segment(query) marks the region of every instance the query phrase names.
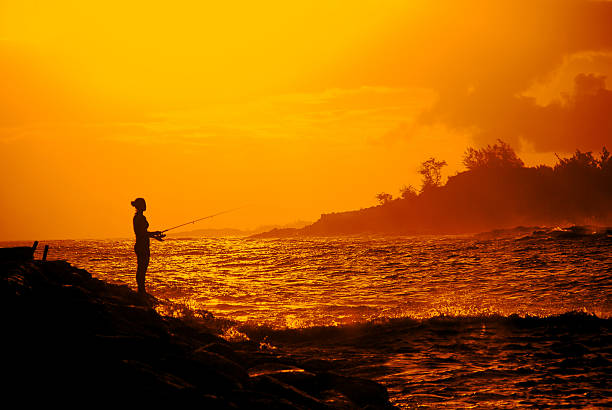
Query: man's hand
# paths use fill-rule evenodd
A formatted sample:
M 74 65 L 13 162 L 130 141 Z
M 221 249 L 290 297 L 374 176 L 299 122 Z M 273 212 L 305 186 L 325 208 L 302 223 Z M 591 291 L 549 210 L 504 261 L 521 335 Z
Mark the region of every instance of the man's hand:
M 164 237 L 165 239 L 166 235 L 160 231 L 154 231 L 156 232 L 151 232 L 151 237 L 159 241 L 163 241 L 163 239 Z

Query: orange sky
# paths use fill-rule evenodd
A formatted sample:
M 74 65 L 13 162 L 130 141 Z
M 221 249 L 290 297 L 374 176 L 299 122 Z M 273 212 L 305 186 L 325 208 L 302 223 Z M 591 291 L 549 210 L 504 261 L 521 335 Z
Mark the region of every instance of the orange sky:
M 248 208 L 197 224 L 196 228 L 225 227 L 245 228 L 317 219 L 321 213 L 370 207 L 381 190 L 397 195 L 401 185 L 419 185 L 418 164 L 432 155 L 447 162 L 446 175 L 460 171 L 462 154 L 468 145 L 479 146 L 500 137 L 512 144 L 528 165 L 554 161 L 554 152 L 565 154 L 575 149 L 598 150 L 611 139 L 609 92 L 602 76 L 612 75 L 612 2 L 558 0 L 488 2 L 468 1 L 236 1 L 213 5 L 203 1 L 143 2 L 103 1 L 0 1 L 0 240 L 131 237 L 131 200 L 140 195 L 147 198 L 150 227 L 156 230 L 247 203 Z M 575 76 L 592 73 L 592 86 L 574 86 Z

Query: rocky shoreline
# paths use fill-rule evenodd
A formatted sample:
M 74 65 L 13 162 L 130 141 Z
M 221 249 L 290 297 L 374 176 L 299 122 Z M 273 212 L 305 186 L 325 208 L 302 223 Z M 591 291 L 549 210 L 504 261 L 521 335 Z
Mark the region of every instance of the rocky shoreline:
M 194 406 L 212 409 L 392 409 L 385 387 L 369 380 L 344 376 L 334 372 L 332 364 L 318 359 L 302 362 L 280 357 L 251 341 L 229 342 L 219 336 L 218 331 L 204 321 L 159 315 L 152 305 L 153 300 L 143 298 L 126 286 L 113 285 L 92 277 L 90 273 L 62 261 L 5 261 L 0 261 L 2 276 L 3 332 L 6 341 L 4 367 L 8 380 L 4 385 L 6 404 L 16 400 L 20 407 L 33 403 L 57 404 L 84 407 L 106 405 L 159 407 L 169 405 L 175 408 Z

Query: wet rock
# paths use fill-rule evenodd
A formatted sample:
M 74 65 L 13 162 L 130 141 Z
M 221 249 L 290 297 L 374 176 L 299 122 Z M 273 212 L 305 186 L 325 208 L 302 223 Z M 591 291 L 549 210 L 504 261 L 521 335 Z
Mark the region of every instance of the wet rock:
M 247 371 L 242 367 L 240 365 L 217 353 L 209 351 L 203 348 L 198 348 L 193 355 L 194 359 L 204 366 L 205 366 L 215 373 L 226 375 L 228 377 L 241 383 L 245 383 L 249 378 Z
M 285 372 L 304 372 L 304 369 L 300 368 L 296 366 L 279 361 L 271 361 L 267 362 L 260 363 L 254 366 L 249 367 L 248 372 L 251 377 L 270 374 L 277 374 Z
M 324 401 L 326 397 L 322 392 L 326 390 L 328 386 L 326 385 L 324 380 L 319 374 L 303 371 L 280 372 L 271 374 L 267 374 L 280 382 L 281 382 L 295 387 L 311 395 L 315 396 L 320 400 Z
M 264 395 L 256 397 L 250 399 L 241 406 L 242 407 L 247 409 L 258 410 L 306 410 L 304 407 L 298 406 L 291 402 L 285 399 L 272 395 Z
M 15 398 L 23 405 L 33 402 L 37 397 L 45 398 L 45 405 L 100 405 L 118 407 L 166 406 L 177 408 L 190 407 L 215 409 L 330 409 L 385 408 L 389 406 L 386 389 L 376 383 L 366 380 L 340 376 L 330 372 L 329 362 L 311 360 L 303 365 L 294 359 L 276 357 L 274 351 L 264 351 L 254 342 L 228 343 L 212 330 L 193 321 L 159 316 L 153 307 L 158 301 L 153 298 L 144 298 L 125 286 L 108 284 L 62 261 L 43 262 L 37 261 L 17 262 L 0 261 L 0 301 L 2 308 L 3 335 L 7 357 L 3 364 L 3 371 L 9 378 L 4 399 L 8 402 Z
M 30 247 L 13 247 L 9 248 L 0 248 L 0 260 L 9 261 L 25 261 L 33 259 L 34 248 Z
M 329 372 L 321 375 L 323 384 L 329 386 L 331 390 L 338 391 L 347 397 L 358 406 L 363 408 L 367 407 L 373 409 L 380 409 L 389 408 L 388 395 L 387 390 L 379 384 L 370 380 L 352 377 L 347 377 Z
M 347 396 L 340 392 L 335 390 L 325 390 L 321 392 L 322 400 L 330 407 L 337 409 L 347 410 L 356 408 L 355 403 L 350 400 Z
M 310 359 L 301 362 L 305 369 L 316 372 L 328 371 L 333 370 L 335 366 L 333 362 L 328 360 L 314 358 Z
M 289 384 L 282 382 L 274 377 L 267 375 L 259 375 L 251 378 L 251 385 L 255 390 L 266 392 L 283 399 L 292 404 L 297 408 L 314 409 L 327 409 L 328 407 L 322 401 L 295 387 Z
M 219 341 L 215 341 L 200 348 L 202 350 L 215 353 L 220 355 L 234 362 L 239 363 L 245 363 L 246 359 L 243 354 L 233 349 L 230 344 L 225 342 Z

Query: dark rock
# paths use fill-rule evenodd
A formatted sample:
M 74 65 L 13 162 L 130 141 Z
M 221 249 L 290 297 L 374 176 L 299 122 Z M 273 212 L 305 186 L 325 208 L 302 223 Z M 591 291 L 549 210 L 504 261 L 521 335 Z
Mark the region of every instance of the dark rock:
M 321 375 L 324 380 L 324 384 L 330 387 L 330 390 L 338 391 L 347 397 L 354 403 L 363 408 L 381 409 L 390 407 L 387 390 L 379 384 L 370 380 L 352 377 L 348 377 L 329 372 Z
M 309 359 L 302 362 L 303 367 L 308 370 L 315 372 L 329 371 L 335 368 L 334 362 L 327 360 L 320 359 L 312 358 L 314 359 Z
M 312 395 L 320 396 L 321 391 L 326 387 L 322 382 L 322 378 L 317 374 L 305 371 L 294 371 L 290 372 L 283 372 L 268 374 L 270 376 L 281 382 L 295 387 Z
M 390 407 L 385 388 L 371 381 L 341 376 L 323 370 L 329 370 L 329 363 L 312 360 L 303 365 L 293 359 L 277 357 L 275 351 L 262 351 L 255 342 L 228 343 L 206 325 L 215 319 L 208 317 L 200 323 L 192 317 L 188 320 L 160 316 L 153 307 L 162 302 L 153 298 L 144 298 L 125 286 L 113 285 L 94 278 L 86 271 L 75 268 L 63 261 L 0 261 L 0 301 L 2 309 L 3 338 L 5 342 L 3 371 L 10 381 L 3 388 L 5 402 L 16 400 L 25 407 L 40 398 L 46 405 L 57 404 L 64 406 L 168 406 L 174 408 L 192 407 L 212 409 L 277 409 L 380 408 Z
M 13 247 L 9 248 L 0 248 L 0 260 L 17 261 L 25 261 L 33 259 L 34 249 L 33 247 Z
M 208 351 L 203 348 L 200 348 L 195 351 L 193 355 L 194 359 L 216 373 L 225 375 L 232 379 L 242 383 L 246 382 L 249 377 L 247 371 L 238 364 L 217 353 Z
M 218 354 L 234 362 L 239 363 L 245 363 L 246 359 L 243 354 L 233 349 L 230 344 L 226 342 L 215 341 L 200 348 L 200 349 Z
M 257 365 L 249 367 L 248 372 L 251 377 L 270 374 L 276 374 L 286 372 L 303 372 L 303 369 L 280 361 L 267 361 L 269 362 L 258 363 Z
M 266 392 L 283 399 L 299 408 L 312 409 L 327 409 L 328 407 L 320 400 L 302 391 L 271 376 L 265 375 L 251 377 L 251 384 L 255 390 Z

